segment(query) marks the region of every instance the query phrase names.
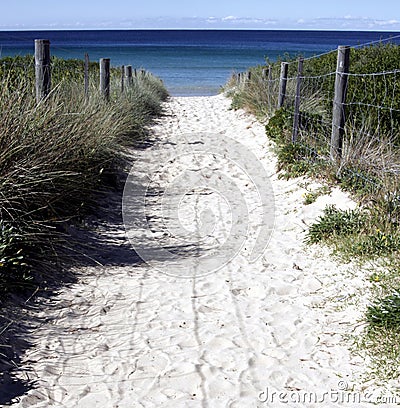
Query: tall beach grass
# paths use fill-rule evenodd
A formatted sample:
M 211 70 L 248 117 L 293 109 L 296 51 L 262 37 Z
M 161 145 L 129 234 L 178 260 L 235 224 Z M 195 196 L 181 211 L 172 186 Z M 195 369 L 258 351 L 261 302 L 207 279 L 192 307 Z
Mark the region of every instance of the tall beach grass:
M 136 140 L 144 136 L 151 121 L 162 112 L 162 102 L 168 95 L 161 81 L 149 73 L 141 74 L 134 78 L 132 86 L 121 94 L 119 69 L 113 69 L 110 101 L 106 102 L 99 93 L 97 82 L 98 64 L 91 64 L 91 81 L 88 99 L 84 93 L 83 82 L 83 62 L 53 59 L 53 88 L 49 96 L 39 104 L 35 102 L 32 57 L 0 60 L 0 280 L 0 304 L 9 292 L 29 291 L 48 280 L 59 262 L 68 240 L 66 225 L 78 222 L 90 211 L 95 208 L 95 194 L 105 188 L 115 173 L 123 166 L 124 150 Z

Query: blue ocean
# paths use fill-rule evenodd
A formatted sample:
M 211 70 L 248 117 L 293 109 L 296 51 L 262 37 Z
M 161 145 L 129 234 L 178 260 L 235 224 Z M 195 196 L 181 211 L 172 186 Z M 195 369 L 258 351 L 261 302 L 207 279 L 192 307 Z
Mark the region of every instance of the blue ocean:
M 163 79 L 171 94 L 177 96 L 211 95 L 216 94 L 232 73 L 242 71 L 252 66 L 265 64 L 266 59 L 273 61 L 287 53 L 294 56 L 300 54 L 307 57 L 336 49 L 338 45 L 360 45 L 395 37 L 394 42 L 400 42 L 399 32 L 299 31 L 266 30 L 94 30 L 82 31 L 0 31 L 0 57 L 19 55 L 32 54 L 34 49 L 34 39 L 50 39 L 52 54 L 61 57 L 83 59 L 86 52 L 93 61 L 109 57 L 113 66 L 127 65 L 148 70 Z

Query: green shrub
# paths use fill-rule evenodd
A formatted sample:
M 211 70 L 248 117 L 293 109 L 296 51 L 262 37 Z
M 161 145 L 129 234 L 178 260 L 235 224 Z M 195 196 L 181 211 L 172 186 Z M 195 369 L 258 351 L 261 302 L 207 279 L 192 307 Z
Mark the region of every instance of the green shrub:
M 282 144 L 277 147 L 276 151 L 278 159 L 278 171 L 285 170 L 285 177 L 298 177 L 304 175 L 309 171 L 310 165 L 306 159 L 309 153 L 307 148 L 302 145 L 298 143 L 289 143 L 287 144 Z
M 393 254 L 400 253 L 400 232 L 390 222 L 385 225 L 381 221 L 382 214 L 377 214 L 373 211 L 363 211 L 358 209 L 345 211 L 339 210 L 334 206 L 327 206 L 323 215 L 319 217 L 315 223 L 311 225 L 306 235 L 305 242 L 309 244 L 324 243 L 336 247 L 336 253 L 346 260 L 354 258 L 360 258 L 375 259 L 382 256 L 388 256 Z M 376 227 L 378 225 L 382 225 L 383 230 Z
M 363 74 L 359 76 L 350 75 L 347 90 L 347 121 L 352 123 L 357 127 L 362 127 L 364 122 L 368 119 L 370 128 L 379 134 L 398 135 L 400 128 L 400 95 L 396 91 L 400 86 L 400 76 L 384 73 L 399 69 L 400 55 L 400 46 L 392 43 L 380 43 L 360 48 L 352 48 L 350 54 L 350 74 Z M 336 70 L 336 51 L 307 61 L 304 71 L 304 76 L 312 76 L 325 75 Z M 334 74 L 318 84 L 320 89 L 325 96 L 326 109 L 331 111 L 334 86 Z M 383 73 L 376 75 L 368 74 Z M 400 140 L 396 139 L 399 145 Z
M 400 291 L 395 291 L 394 293 L 381 299 L 376 300 L 372 305 L 368 306 L 366 314 L 366 318 L 368 323 L 372 326 L 376 326 L 381 327 L 387 329 L 400 329 Z
M 339 210 L 333 204 L 325 208 L 324 213 L 315 223 L 311 225 L 307 233 L 305 240 L 307 243 L 312 244 L 328 241 L 334 237 L 342 237 L 360 233 L 366 226 L 367 217 L 365 213 L 357 209 L 353 210 Z
M 377 257 L 387 255 L 400 251 L 400 235 L 397 231 L 395 232 L 386 231 L 386 232 L 377 229 L 374 231 L 366 234 L 360 237 L 354 244 L 354 252 L 359 256 L 366 255 L 370 257 Z
M 358 167 L 358 168 L 351 166 L 347 166 L 339 172 L 335 174 L 335 179 L 340 185 L 343 189 L 351 192 L 357 195 L 362 196 L 370 195 L 377 191 L 378 188 L 382 183 L 378 176 L 373 174 L 372 174 L 371 170 L 369 173 L 367 167 L 362 168 Z
M 286 141 L 285 135 L 291 128 L 291 123 L 292 117 L 291 113 L 284 108 L 279 108 L 281 109 L 276 110 L 273 116 L 269 118 L 268 122 L 265 126 L 266 134 L 270 139 L 276 142 L 282 143 Z

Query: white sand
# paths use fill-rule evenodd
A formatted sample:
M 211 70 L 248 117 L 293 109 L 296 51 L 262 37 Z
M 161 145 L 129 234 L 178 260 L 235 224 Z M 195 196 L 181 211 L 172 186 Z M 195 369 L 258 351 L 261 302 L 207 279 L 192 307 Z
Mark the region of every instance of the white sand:
M 176 179 L 183 166 L 197 166 L 193 157 L 183 158 L 178 166 L 157 173 L 154 152 L 168 150 L 172 156 L 180 148 L 168 143 L 172 140 L 188 144 L 188 135 L 203 132 L 235 139 L 251 150 L 262 164 L 274 190 L 275 210 L 275 225 L 268 245 L 257 261 L 250 263 L 248 256 L 264 208 L 255 202 L 254 190 L 245 185 L 245 174 L 232 163 L 222 163 L 230 167 L 249 208 L 248 233 L 250 245 L 243 236 L 234 239 L 245 241 L 239 253 L 217 272 L 196 274 L 197 259 L 192 253 L 181 253 L 174 259 L 159 253 L 149 254 L 150 262 L 136 265 L 125 261 L 121 265 L 82 269 L 80 282 L 62 291 L 43 314 L 53 318 L 53 322 L 45 325 L 33 335 L 35 346 L 26 353 L 24 370 L 31 369 L 30 377 L 37 380 L 37 387 L 13 406 L 20 407 L 240 407 L 287 406 L 306 407 L 373 406 L 368 403 L 347 403 L 345 398 L 362 398 L 365 391 L 380 391 L 372 384 L 362 384 L 360 377 L 367 362 L 350 354 L 342 335 L 356 331 L 366 304 L 351 301 L 352 295 L 368 291 L 367 277 L 350 265 L 339 265 L 329 258 L 326 250 L 305 247 L 302 242 L 306 228 L 319 215 L 327 204 L 334 203 L 341 208 L 353 208 L 354 202 L 337 189 L 308 206 L 303 204 L 304 180 L 279 180 L 275 171 L 276 160 L 261 124 L 242 111 L 229 110 L 230 101 L 221 96 L 192 98 L 173 98 L 166 106 L 169 113 L 154 129 L 159 139 L 152 148 L 138 152 L 137 179 L 156 174 L 159 187 L 165 189 Z M 206 206 L 219 206 L 220 216 L 212 220 L 217 226 L 213 232 L 205 221 L 203 256 L 214 249 L 217 239 L 229 238 L 229 222 L 236 205 L 219 200 L 194 204 L 181 201 L 180 227 L 190 231 L 194 220 L 207 215 Z M 132 241 L 149 243 L 156 238 L 172 245 L 172 238 L 157 228 L 161 221 L 157 217 L 169 215 L 168 201 L 163 208 L 149 202 L 149 213 L 153 218 L 152 231 L 130 232 Z M 125 233 L 121 225 L 117 231 L 104 229 L 104 240 L 110 240 Z M 216 167 L 213 172 L 201 174 L 206 178 L 223 171 Z M 196 156 L 207 169 L 207 157 Z M 308 402 L 301 403 L 304 393 Z M 307 189 L 317 187 L 314 182 Z M 327 395 L 331 390 L 340 392 Z

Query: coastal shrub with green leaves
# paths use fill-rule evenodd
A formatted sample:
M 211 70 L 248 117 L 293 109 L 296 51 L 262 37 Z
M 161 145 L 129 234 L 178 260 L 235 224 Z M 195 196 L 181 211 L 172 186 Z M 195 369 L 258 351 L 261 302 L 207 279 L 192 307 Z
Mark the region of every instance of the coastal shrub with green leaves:
M 365 213 L 358 209 L 352 210 L 339 210 L 333 204 L 325 208 L 324 213 L 317 221 L 317 222 L 311 225 L 306 236 L 306 242 L 310 244 L 320 243 L 326 241 L 339 237 L 340 238 L 351 235 L 360 233 L 366 226 L 366 222 L 367 218 Z
M 280 108 L 275 111 L 274 115 L 270 118 L 265 126 L 266 133 L 269 138 L 274 141 L 280 144 L 286 143 L 289 141 L 290 135 L 291 123 L 293 119 L 292 115 L 289 111 L 284 108 Z
M 92 77 L 88 98 L 85 97 L 83 83 L 83 65 L 82 61 L 53 59 L 52 91 L 47 99 L 37 105 L 33 89 L 33 80 L 31 66 L 32 56 L 1 60 L 0 91 L 0 301 L 9 290 L 23 289 L 29 286 L 38 285 L 49 276 L 69 244 L 67 232 L 69 224 L 79 222 L 89 212 L 96 208 L 97 194 L 112 185 L 115 173 L 124 166 L 125 148 L 147 134 L 147 128 L 155 116 L 162 112 L 162 101 L 169 96 L 161 81 L 150 74 L 139 75 L 131 88 L 121 95 L 119 69 L 112 72 L 112 93 L 108 103 L 98 94 L 97 77 Z M 98 64 L 91 64 L 91 73 L 98 72 Z
M 325 162 L 321 158 L 321 151 L 315 147 L 305 143 L 301 140 L 297 142 L 293 143 L 291 139 L 292 124 L 293 116 L 290 111 L 284 108 L 279 108 L 265 126 L 267 136 L 276 143 L 275 149 L 278 159 L 277 171 L 282 171 L 280 177 L 285 178 L 297 177 L 305 175 L 315 175 L 322 172 L 325 168 Z
M 376 44 L 359 48 L 351 48 L 350 55 L 350 75 L 347 90 L 347 104 L 346 108 L 349 121 L 360 127 L 368 120 L 369 128 L 373 130 L 375 134 L 389 134 L 395 137 L 397 144 L 400 143 L 399 135 L 400 127 L 400 95 L 396 91 L 400 85 L 400 76 L 392 72 L 400 69 L 400 46 L 389 42 Z M 304 67 L 304 76 L 316 77 L 321 75 L 325 75 L 336 70 L 336 52 L 332 52 L 316 58 L 309 59 Z M 333 95 L 335 77 L 333 75 L 328 77 L 323 81 L 318 83 L 320 91 L 326 95 Z M 331 99 L 325 99 L 326 109 L 331 110 Z
M 381 299 L 376 300 L 372 305 L 368 306 L 366 316 L 367 320 L 372 326 L 376 326 L 391 329 L 400 329 L 400 291 L 395 291 L 395 292 Z

